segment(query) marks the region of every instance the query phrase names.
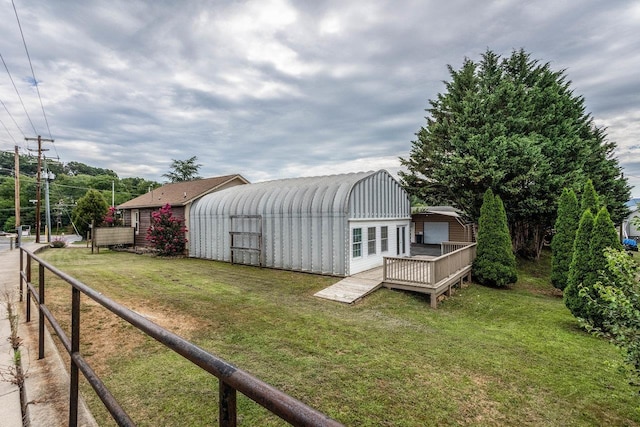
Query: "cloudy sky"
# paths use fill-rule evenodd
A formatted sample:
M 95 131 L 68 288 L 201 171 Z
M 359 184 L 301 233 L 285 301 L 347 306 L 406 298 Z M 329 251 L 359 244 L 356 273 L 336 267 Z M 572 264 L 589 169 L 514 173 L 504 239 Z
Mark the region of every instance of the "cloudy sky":
M 276 0 L 242 1 L 68 1 L 14 0 L 27 44 L 52 137 L 56 140 L 47 154 L 64 162 L 75 161 L 115 170 L 120 177 L 137 176 L 160 181 L 173 160 L 198 156 L 203 177 L 239 172 L 253 182 L 278 178 L 349 172 L 384 168 L 394 173 L 399 169 L 398 157 L 408 155 L 415 132 L 423 125 L 427 102 L 445 89 L 442 81 L 448 79 L 447 64 L 459 69 L 465 57 L 476 59 L 488 48 L 505 56 L 521 47 L 556 70 L 565 69 L 576 93 L 582 95 L 597 124 L 608 128 L 609 139 L 618 143 L 617 156 L 632 184 L 638 186 L 632 193 L 640 197 L 640 1 L 499 0 L 491 1 L 427 0 L 401 1 L 298 1 Z M 49 136 L 11 1 L 0 0 L 0 52 L 23 100 L 23 108 L 3 63 L 0 72 L 0 115 L 0 150 L 12 150 L 15 142 L 27 150 L 24 136 Z

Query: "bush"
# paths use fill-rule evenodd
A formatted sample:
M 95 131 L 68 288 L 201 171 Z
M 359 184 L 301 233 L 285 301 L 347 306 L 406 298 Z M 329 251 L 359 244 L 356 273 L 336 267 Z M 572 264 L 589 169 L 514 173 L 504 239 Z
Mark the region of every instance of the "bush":
M 50 247 L 55 248 L 63 248 L 67 246 L 67 242 L 64 239 L 60 238 L 55 238 L 51 241 L 50 246 Z
M 184 253 L 187 241 L 185 234 L 187 230 L 182 219 L 173 216 L 170 205 L 168 203 L 159 210 L 152 213 L 152 223 L 147 232 L 146 238 L 150 243 L 153 248 L 157 250 L 160 255 L 167 256 L 174 256 Z
M 622 348 L 625 352 L 626 361 L 632 369 L 633 383 L 640 386 L 640 288 L 639 277 L 640 269 L 636 262 L 623 251 L 609 248 L 604 250 L 604 257 L 607 265 L 600 275 L 600 280 L 593 286 L 594 296 L 585 289 L 581 291 L 582 296 L 587 300 L 587 304 L 592 313 L 597 313 L 598 317 L 602 319 L 601 325 L 594 326 L 589 324 L 584 325 L 589 329 L 597 334 L 611 339 L 613 343 Z
M 511 243 L 504 206 L 500 198 L 494 195 L 491 189 L 485 192 L 480 213 L 477 243 L 477 255 L 473 265 L 473 274 L 478 283 L 486 285 L 502 287 L 517 281 L 516 265 Z

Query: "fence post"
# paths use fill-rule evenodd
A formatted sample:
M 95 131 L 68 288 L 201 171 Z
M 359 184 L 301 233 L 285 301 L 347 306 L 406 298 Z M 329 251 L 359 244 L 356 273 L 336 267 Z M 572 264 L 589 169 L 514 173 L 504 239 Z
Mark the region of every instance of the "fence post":
M 31 322 L 31 292 L 29 286 L 27 286 L 26 317 L 26 322 Z M 26 278 L 27 284 L 31 283 L 31 257 L 29 253 L 26 253 L 27 260 L 26 265 Z
M 219 427 L 236 427 L 237 419 L 236 390 L 220 379 L 219 382 Z
M 39 354 L 38 359 L 44 359 L 44 335 L 45 323 L 44 325 L 45 318 L 44 313 L 42 309 L 45 303 L 45 269 L 43 264 L 39 263 L 39 301 L 38 308 L 39 316 L 38 314 L 39 322 L 39 335 L 38 339 L 39 345 Z
M 20 259 L 19 262 L 19 266 L 20 270 L 19 275 L 19 302 L 23 302 L 23 282 L 22 275 L 24 270 L 23 253 L 22 249 L 20 247 L 19 252 Z
M 80 291 L 74 287 L 72 287 L 72 309 L 71 332 L 70 390 L 69 411 L 69 427 L 76 427 L 78 422 L 78 407 L 79 385 L 79 374 L 78 367 L 74 360 L 73 355 L 79 353 L 80 341 Z

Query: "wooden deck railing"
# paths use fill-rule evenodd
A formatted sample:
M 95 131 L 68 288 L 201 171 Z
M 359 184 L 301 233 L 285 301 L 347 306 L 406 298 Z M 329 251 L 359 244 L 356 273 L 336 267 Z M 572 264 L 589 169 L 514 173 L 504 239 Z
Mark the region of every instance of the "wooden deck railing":
M 476 243 L 464 242 L 443 242 L 442 247 L 443 255 L 432 259 L 389 257 L 384 257 L 383 270 L 383 282 L 394 282 L 413 283 L 427 287 L 436 285 L 441 281 L 472 264 L 476 253 Z

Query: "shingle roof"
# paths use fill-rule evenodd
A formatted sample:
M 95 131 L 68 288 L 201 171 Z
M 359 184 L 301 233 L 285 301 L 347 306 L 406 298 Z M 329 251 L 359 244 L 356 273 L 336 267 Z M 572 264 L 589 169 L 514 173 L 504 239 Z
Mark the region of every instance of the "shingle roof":
M 230 182 L 237 179 L 243 184 L 250 183 L 245 178 L 238 174 L 181 182 L 167 184 L 119 205 L 118 208 L 122 209 L 141 208 L 150 208 L 161 207 L 168 203 L 172 206 L 182 206 L 186 205 L 195 199 L 209 193 Z

